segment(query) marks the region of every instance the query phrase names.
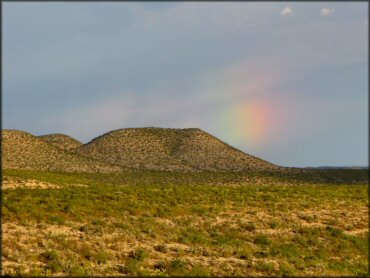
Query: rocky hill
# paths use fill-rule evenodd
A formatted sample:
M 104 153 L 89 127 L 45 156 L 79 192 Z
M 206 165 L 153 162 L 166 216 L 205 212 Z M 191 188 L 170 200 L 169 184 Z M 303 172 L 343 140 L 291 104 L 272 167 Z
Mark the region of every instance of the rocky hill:
M 41 170 L 71 172 L 108 172 L 121 171 L 120 167 L 111 165 L 83 156 L 69 152 L 46 142 L 42 139 L 22 131 L 12 130 L 2 130 L 2 168 Z
M 167 171 L 257 171 L 276 170 L 281 168 L 261 159 L 244 153 L 232 147 L 209 134 L 199 129 L 144 128 L 127 128 L 109 132 L 94 139 L 90 142 L 76 149 L 77 153 L 126 168 Z
M 50 135 L 46 135 L 38 136 L 38 138 L 39 138 L 46 142 L 51 144 L 64 150 L 70 151 L 75 149 L 82 145 L 82 143 L 75 139 L 67 135 L 61 134 L 48 134 Z
M 87 144 L 83 144 L 69 136 L 61 134 L 54 134 L 39 136 L 34 136 L 26 132 L 14 130 L 2 130 L 3 168 L 27 169 L 72 172 L 117 172 L 127 169 L 192 172 L 205 171 L 228 171 L 232 172 L 253 171 L 263 171 L 278 170 L 282 168 L 263 160 L 245 153 L 232 147 L 213 136 L 199 129 L 145 128 L 127 128 L 109 132 L 94 139 Z

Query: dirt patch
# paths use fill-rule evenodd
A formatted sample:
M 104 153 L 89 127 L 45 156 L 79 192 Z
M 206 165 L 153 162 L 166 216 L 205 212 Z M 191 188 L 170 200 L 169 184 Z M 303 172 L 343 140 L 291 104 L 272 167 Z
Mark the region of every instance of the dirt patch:
M 2 187 L 2 189 L 6 189 L 25 188 L 46 189 L 55 188 L 59 188 L 62 186 L 55 184 L 49 183 L 37 180 L 31 179 L 27 179 L 21 180 L 23 179 L 7 177 L 7 179 L 3 180 Z
M 156 218 L 155 221 L 161 224 L 162 224 L 172 227 L 176 226 L 176 224 L 172 221 L 170 219 L 160 218 Z
M 360 229 L 349 231 L 344 231 L 344 233 L 350 235 L 354 235 L 358 236 L 360 235 L 364 235 L 368 233 L 369 233 L 369 229 L 367 228 L 365 229 Z
M 39 189 L 56 189 L 64 187 L 60 185 L 33 179 L 24 179 L 6 176 L 3 180 L 2 187 L 2 189 L 13 189 L 20 188 Z M 88 185 L 84 184 L 72 184 L 69 186 L 84 187 L 88 187 Z

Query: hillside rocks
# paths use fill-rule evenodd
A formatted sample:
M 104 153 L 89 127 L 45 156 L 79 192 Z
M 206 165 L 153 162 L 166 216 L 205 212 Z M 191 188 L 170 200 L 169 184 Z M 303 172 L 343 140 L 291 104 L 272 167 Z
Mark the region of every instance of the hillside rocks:
M 3 143 L 3 168 L 27 169 L 72 172 L 115 172 L 130 169 L 165 171 L 197 172 L 202 171 L 229 171 L 233 172 L 250 171 L 266 171 L 277 170 L 281 168 L 259 158 L 252 156 L 234 148 L 202 130 L 194 128 L 190 129 L 156 128 L 127 128 L 109 132 L 94 139 L 87 144 L 83 144 L 69 136 L 61 134 L 55 134 L 39 136 L 34 136 L 26 132 L 14 130 L 2 130 Z
M 2 168 L 39 170 L 69 172 L 110 172 L 121 171 L 120 167 L 111 165 L 69 152 L 50 144 L 39 138 L 23 131 L 11 130 L 2 130 Z
M 76 153 L 91 157 L 128 168 L 152 170 L 181 171 L 254 171 L 279 169 L 279 167 L 263 160 L 244 153 L 230 146 L 202 130 L 198 129 L 144 128 L 128 128 L 109 132 L 76 149 Z

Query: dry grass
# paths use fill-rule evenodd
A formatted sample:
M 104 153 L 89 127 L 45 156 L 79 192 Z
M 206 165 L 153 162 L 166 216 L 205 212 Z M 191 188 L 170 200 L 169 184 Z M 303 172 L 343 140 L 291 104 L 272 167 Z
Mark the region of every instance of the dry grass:
M 16 275 L 78 275 L 128 275 L 241 276 L 245 275 L 354 276 L 365 275 L 368 271 L 368 202 L 366 185 L 315 185 L 303 183 L 299 186 L 291 184 L 269 186 L 265 184 L 249 184 L 228 186 L 198 185 L 152 185 L 108 184 L 92 175 L 70 174 L 63 179 L 63 175 L 54 173 L 11 171 L 6 170 L 5 175 L 7 180 L 16 178 L 23 183 L 32 176 L 40 182 L 58 184 L 60 188 L 35 189 L 20 187 L 4 190 L 3 225 L 3 274 Z M 81 183 L 88 187 L 75 187 Z

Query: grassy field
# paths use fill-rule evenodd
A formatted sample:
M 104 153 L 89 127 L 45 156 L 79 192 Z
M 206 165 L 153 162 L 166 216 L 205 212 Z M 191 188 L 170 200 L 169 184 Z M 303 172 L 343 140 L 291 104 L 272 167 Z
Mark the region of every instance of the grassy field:
M 316 175 L 290 174 L 278 175 L 258 173 L 181 173 L 141 172 L 129 171 L 123 174 L 79 174 L 16 170 L 3 170 L 2 228 L 3 232 L 2 253 L 3 274 L 18 275 L 62 275 L 66 276 L 109 275 L 233 276 L 275 275 L 324 276 L 367 276 L 369 271 L 368 260 L 368 184 L 351 184 L 345 183 L 355 176 L 361 180 L 369 175 L 367 171 L 339 172 L 333 176 L 327 171 L 321 171 Z

